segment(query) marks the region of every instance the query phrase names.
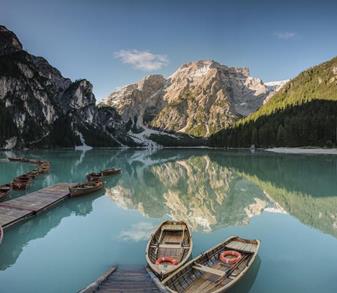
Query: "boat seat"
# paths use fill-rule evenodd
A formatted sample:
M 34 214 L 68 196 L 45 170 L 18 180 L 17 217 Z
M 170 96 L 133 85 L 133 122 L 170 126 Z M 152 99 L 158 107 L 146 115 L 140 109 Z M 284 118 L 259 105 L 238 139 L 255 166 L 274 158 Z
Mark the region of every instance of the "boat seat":
M 161 244 L 160 243 L 159 248 L 169 248 L 176 249 L 183 248 L 181 245 L 177 244 Z
M 229 243 L 224 246 L 229 249 L 238 250 L 244 252 L 250 253 L 254 253 L 256 250 L 256 245 L 249 243 L 245 243 L 237 241 L 233 241 Z
M 161 230 L 178 231 L 181 231 L 186 229 L 186 226 L 184 225 L 165 225 L 161 227 Z
M 222 277 L 226 275 L 226 272 L 206 266 L 199 264 L 195 264 L 192 268 L 196 270 L 202 271 L 203 272 L 208 273 Z

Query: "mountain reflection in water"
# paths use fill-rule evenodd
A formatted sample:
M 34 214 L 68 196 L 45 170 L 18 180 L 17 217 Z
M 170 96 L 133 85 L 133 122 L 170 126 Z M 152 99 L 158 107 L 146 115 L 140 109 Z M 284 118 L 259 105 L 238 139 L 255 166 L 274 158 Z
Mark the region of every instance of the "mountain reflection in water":
M 194 230 L 210 231 L 219 227 L 248 224 L 250 218 L 259 214 L 264 211 L 282 213 L 286 212 L 298 218 L 301 222 L 319 229 L 324 232 L 337 236 L 337 196 L 337 180 L 331 180 L 337 176 L 337 161 L 335 157 L 329 156 L 322 158 L 303 156 L 290 156 L 270 154 L 264 152 L 252 154 L 248 152 L 231 152 L 224 154 L 220 152 L 199 150 L 195 152 L 184 150 L 178 152 L 171 150 L 160 150 L 154 153 L 149 154 L 145 152 L 130 156 L 129 164 L 125 171 L 127 175 L 120 178 L 116 185 L 105 191 L 121 208 L 134 209 L 149 217 L 161 217 L 167 214 L 174 219 L 181 219 L 187 221 Z M 317 174 L 317 166 L 321 171 Z
M 122 174 L 105 178 L 107 188 L 91 195 L 66 200 L 54 208 L 6 230 L 0 249 L 0 274 L 1 292 L 46 292 L 54 287 L 54 292 L 76 292 L 113 264 L 145 264 L 144 251 L 149 235 L 160 222 L 168 218 L 183 219 L 193 227 L 194 256 L 206 250 L 230 235 L 261 239 L 262 245 L 259 253 L 261 261 L 233 292 L 270 292 L 270 287 L 276 292 L 289 292 L 300 283 L 302 287 L 298 292 L 315 292 L 318 287 L 330 292 L 336 292 L 336 284 L 333 273 L 337 259 L 334 249 L 337 235 L 337 156 L 280 155 L 263 152 L 232 151 L 217 149 L 165 149 L 152 151 L 129 149 L 105 149 L 81 152 L 70 150 L 39 150 L 14 153 L 10 156 L 22 156 L 50 161 L 52 165 L 51 172 L 37 178 L 27 192 L 31 192 L 46 186 L 60 182 L 79 182 L 84 180 L 86 174 L 114 166 L 122 169 Z M 4 158 L 6 153 L 0 153 L 0 180 L 5 183 L 19 173 L 31 169 L 30 165 L 9 163 Z M 317 247 L 329 253 L 322 263 L 322 255 L 311 254 Z M 318 264 L 321 273 L 317 279 L 317 270 L 312 270 L 312 263 Z M 10 197 L 20 197 L 23 193 L 11 193 Z M 25 276 L 17 282 L 18 276 Z M 49 278 L 57 274 L 58 278 Z

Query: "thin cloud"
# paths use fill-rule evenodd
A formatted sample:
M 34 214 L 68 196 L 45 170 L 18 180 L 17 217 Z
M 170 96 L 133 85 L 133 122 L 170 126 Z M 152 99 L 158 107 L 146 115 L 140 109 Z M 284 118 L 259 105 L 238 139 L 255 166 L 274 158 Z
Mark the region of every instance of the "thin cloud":
M 147 240 L 153 231 L 155 227 L 150 223 L 142 222 L 140 222 L 140 223 L 132 225 L 132 226 L 129 230 L 123 231 L 121 232 L 119 236 L 122 240 L 131 241 L 140 241 Z
M 147 71 L 152 71 L 160 69 L 164 67 L 168 64 L 168 58 L 166 55 L 158 54 L 154 54 L 148 51 L 132 50 L 121 50 L 119 51 L 114 53 L 114 57 L 122 61 L 123 63 L 132 65 L 134 67 L 133 68 L 142 70 Z
M 294 32 L 278 32 L 274 33 L 274 35 L 275 36 L 279 39 L 284 40 L 288 40 L 294 38 L 297 34 Z

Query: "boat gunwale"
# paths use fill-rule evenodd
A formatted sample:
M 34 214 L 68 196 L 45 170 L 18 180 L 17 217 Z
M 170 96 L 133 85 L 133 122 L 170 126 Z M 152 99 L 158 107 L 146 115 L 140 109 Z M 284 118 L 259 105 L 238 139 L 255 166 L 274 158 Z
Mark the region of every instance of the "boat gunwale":
M 247 265 L 233 280 L 224 286 L 214 291 L 211 292 L 214 293 L 218 293 L 223 292 L 236 284 L 250 268 L 254 262 L 258 254 L 261 242 L 257 239 L 246 239 L 236 235 L 237 236 L 231 236 L 226 239 L 222 242 L 212 247 L 191 260 L 181 267 L 175 271 L 162 281 L 162 283 L 168 291 L 169 292 L 176 293 L 178 292 L 168 287 L 166 284 L 169 281 L 177 274 L 184 269 L 196 262 L 204 255 L 214 250 L 220 246 L 237 238 L 251 242 L 256 241 L 256 250 L 252 253 L 252 256 Z

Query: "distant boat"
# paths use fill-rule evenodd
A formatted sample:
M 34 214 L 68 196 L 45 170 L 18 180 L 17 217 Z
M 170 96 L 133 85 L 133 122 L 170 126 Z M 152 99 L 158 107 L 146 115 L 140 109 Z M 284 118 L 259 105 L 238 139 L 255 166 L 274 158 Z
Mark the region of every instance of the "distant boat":
M 17 157 L 8 157 L 8 160 L 11 161 L 23 161 L 23 158 Z
M 99 190 L 103 188 L 103 186 L 104 186 L 102 181 L 90 181 L 92 182 L 88 182 L 81 184 L 79 184 L 69 188 L 70 194 L 72 196 L 79 196 L 87 194 L 92 193 Z
M 103 176 L 106 176 L 119 174 L 121 173 L 121 169 L 113 168 L 109 168 L 111 169 L 106 169 L 101 172 Z
M 237 236 L 232 236 L 223 242 L 203 253 L 183 266 L 163 281 L 163 284 L 169 292 L 177 292 L 181 293 L 194 292 L 205 292 L 212 293 L 225 292 L 243 277 L 248 270 L 253 264 L 258 252 L 260 244 L 260 240 L 250 240 L 241 238 Z
M 102 172 L 96 173 L 93 172 L 88 174 L 87 175 L 86 177 L 88 181 L 95 181 L 101 179 L 102 179 L 103 175 Z
M 41 164 L 40 162 L 38 167 L 39 173 L 45 173 L 49 172 L 50 167 L 50 163 L 45 161 L 44 160 Z
M 24 175 L 29 177 L 33 179 L 39 175 L 40 173 L 38 169 L 33 169 L 33 170 L 29 172 L 24 174 Z
M 26 189 L 27 186 L 32 182 L 32 178 L 26 175 L 22 175 L 15 178 L 14 179 L 12 183 L 12 188 L 15 190 L 22 190 Z
M 148 242 L 146 250 L 146 261 L 153 272 L 161 279 L 163 279 L 186 263 L 186 261 L 190 258 L 192 250 L 192 234 L 187 224 L 182 221 L 165 221 L 157 229 Z

